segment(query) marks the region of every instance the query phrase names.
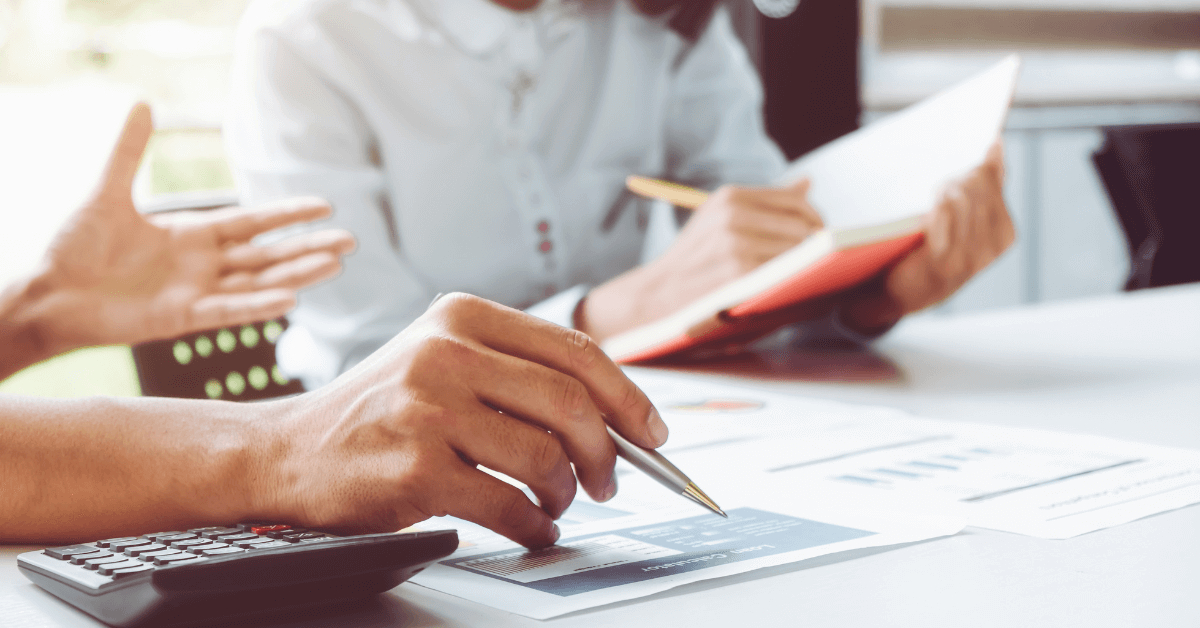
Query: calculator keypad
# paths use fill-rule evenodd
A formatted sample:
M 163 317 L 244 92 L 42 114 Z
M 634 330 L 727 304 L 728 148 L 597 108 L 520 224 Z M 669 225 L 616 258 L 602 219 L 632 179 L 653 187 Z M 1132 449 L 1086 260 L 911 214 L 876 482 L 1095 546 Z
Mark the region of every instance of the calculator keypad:
M 284 547 L 336 538 L 332 536 L 289 525 L 262 523 L 247 523 L 234 526 L 201 528 L 185 531 L 171 531 L 148 534 L 140 537 L 122 537 L 102 540 L 89 544 L 81 544 L 45 549 L 43 555 L 80 570 L 79 580 L 91 580 L 95 574 L 109 578 L 114 581 L 152 571 L 163 566 L 201 562 L 209 558 L 215 558 L 264 549 Z

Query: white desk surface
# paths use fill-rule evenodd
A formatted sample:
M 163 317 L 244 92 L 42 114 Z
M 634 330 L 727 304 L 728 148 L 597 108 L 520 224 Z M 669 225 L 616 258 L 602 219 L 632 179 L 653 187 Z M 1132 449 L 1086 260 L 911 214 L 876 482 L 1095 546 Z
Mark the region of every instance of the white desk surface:
M 1060 542 L 973 529 L 951 538 L 853 557 L 836 556 L 683 587 L 655 596 L 540 622 L 500 612 L 412 585 L 403 585 L 354 612 L 303 618 L 296 626 L 734 626 L 1055 626 L 1200 626 L 1200 507 L 1191 507 Z M 813 372 L 811 363 L 759 373 L 749 384 L 825 398 L 898 407 L 929 417 L 1084 432 L 1161 444 L 1200 448 L 1200 285 L 952 318 L 926 317 L 903 324 L 878 345 L 879 351 L 894 363 L 902 377 L 886 383 L 803 383 L 787 371 Z M 88 626 L 99 625 L 30 584 L 15 568 L 15 555 L 31 548 L 5 547 L 0 548 L 0 624 L 7 626 Z

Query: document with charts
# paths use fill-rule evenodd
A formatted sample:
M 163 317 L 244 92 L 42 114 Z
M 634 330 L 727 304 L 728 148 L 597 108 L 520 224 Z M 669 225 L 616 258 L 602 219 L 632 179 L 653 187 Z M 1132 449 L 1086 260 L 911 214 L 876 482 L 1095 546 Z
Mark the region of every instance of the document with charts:
M 639 370 L 630 373 L 653 399 L 671 428 L 670 442 L 660 451 L 702 484 L 716 500 L 725 495 L 747 495 L 747 487 L 770 494 L 802 495 L 808 503 L 851 503 L 857 506 L 964 517 L 969 525 L 1052 539 L 1068 538 L 1200 502 L 1200 452 L 1083 435 L 916 418 L 900 411 L 812 400 L 717 384 L 685 375 Z M 626 495 L 651 489 L 631 474 L 619 476 Z M 716 460 L 722 465 L 721 473 L 702 475 Z
M 536 619 L 546 619 L 567 613 L 649 595 L 693 582 L 738 574 L 839 552 L 926 540 L 957 533 L 964 526 L 960 520 L 920 517 L 886 517 L 848 510 L 798 513 L 791 505 L 727 508 L 728 519 L 684 504 L 681 508 L 661 509 L 566 527 L 557 545 L 534 552 L 492 535 L 490 543 L 477 534 L 472 543 L 414 577 L 411 582 L 452 595 Z M 658 503 L 672 503 L 674 499 L 659 489 Z

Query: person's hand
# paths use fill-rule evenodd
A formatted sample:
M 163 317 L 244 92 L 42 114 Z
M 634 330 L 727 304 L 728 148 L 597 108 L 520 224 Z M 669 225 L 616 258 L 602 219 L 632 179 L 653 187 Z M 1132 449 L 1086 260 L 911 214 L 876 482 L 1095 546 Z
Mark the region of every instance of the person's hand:
M 905 315 L 926 308 L 947 298 L 1004 252 L 1015 240 L 1015 231 L 1003 197 L 1004 166 L 1002 144 L 998 141 L 992 148 L 985 162 L 962 179 L 948 186 L 936 208 L 924 217 L 925 240 L 921 247 L 903 259 L 882 277 L 851 293 L 840 309 L 842 321 L 858 331 L 871 334 L 887 330 Z
M 554 522 L 573 501 L 577 480 L 592 497 L 602 502 L 615 495 L 615 446 L 605 430 L 606 421 L 631 441 L 649 449 L 663 445 L 668 430 L 653 405 L 588 336 L 470 295 L 452 294 L 441 298 L 429 311 L 372 356 L 324 388 L 280 403 L 282 408 L 262 439 L 264 458 L 253 473 L 262 478 L 258 493 L 269 502 L 253 508 L 261 516 L 309 527 L 355 533 L 396 531 L 432 516 L 451 515 L 480 524 L 531 548 L 554 544 L 559 534 Z M 537 505 L 520 490 L 477 467 L 501 473 L 528 485 L 541 505 Z
M 329 217 L 332 209 L 321 199 L 301 198 L 259 208 L 235 208 L 144 217 L 135 210 L 130 187 L 153 128 L 149 107 L 139 103 L 131 111 L 96 192 L 67 222 L 49 248 L 37 284 L 41 316 L 37 331 L 49 354 L 87 345 L 128 344 L 173 337 L 209 328 L 248 323 L 280 316 L 294 307 L 297 290 L 333 276 L 340 270 L 340 257 L 354 249 L 354 236 L 343 230 L 323 230 L 295 236 L 265 247 L 250 243 L 253 238 L 270 230 Z
M 747 188 L 724 186 L 711 195 L 684 227 L 673 244 L 661 257 L 647 265 L 596 288 L 588 295 L 578 322 L 584 330 L 601 341 L 625 330 L 665 317 L 710 292 L 744 275 L 797 244 L 823 227 L 822 219 L 806 200 L 810 182 L 803 180 L 786 188 Z

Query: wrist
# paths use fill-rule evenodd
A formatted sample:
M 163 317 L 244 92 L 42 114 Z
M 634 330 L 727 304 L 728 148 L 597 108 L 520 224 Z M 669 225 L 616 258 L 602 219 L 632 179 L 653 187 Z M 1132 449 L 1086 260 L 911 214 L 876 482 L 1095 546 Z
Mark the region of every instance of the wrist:
M 53 334 L 51 324 L 53 297 L 55 290 L 54 283 L 50 277 L 43 273 L 14 283 L 0 294 L 0 345 L 5 346 L 4 354 L 0 358 L 0 380 L 26 367 L 51 357 L 68 349 L 60 346 Z
M 656 302 L 652 295 L 656 286 L 660 285 L 659 271 L 653 262 L 633 269 L 591 290 L 581 302 L 575 316 L 576 328 L 600 343 L 610 337 L 648 322 L 651 317 L 647 313 L 647 306 Z
M 297 510 L 290 496 L 289 465 L 290 440 L 287 436 L 302 400 L 311 396 L 306 394 L 262 403 L 238 404 L 243 407 L 255 409 L 253 414 L 245 419 L 243 432 L 246 444 L 244 466 L 243 511 L 239 519 L 290 523 L 297 523 Z

